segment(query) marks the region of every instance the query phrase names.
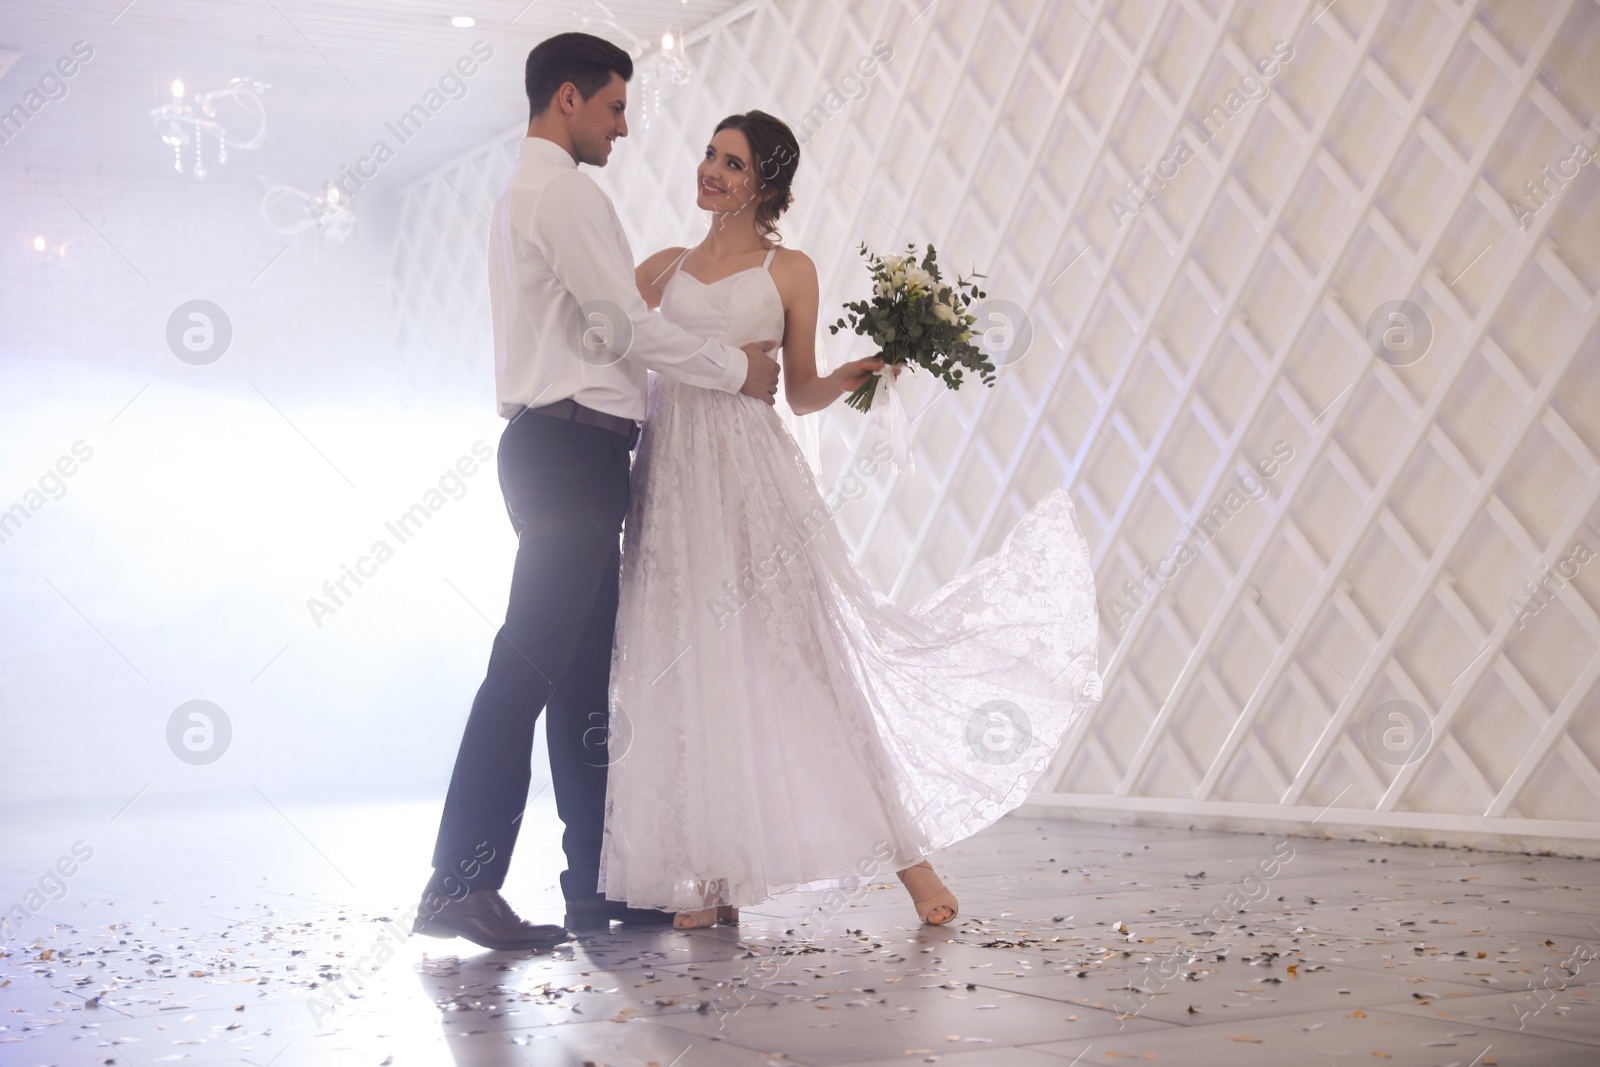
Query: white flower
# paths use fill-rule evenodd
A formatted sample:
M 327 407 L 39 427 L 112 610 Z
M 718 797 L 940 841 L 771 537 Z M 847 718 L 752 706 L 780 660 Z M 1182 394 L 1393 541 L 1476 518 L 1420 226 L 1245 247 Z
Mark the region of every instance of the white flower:
M 875 294 L 879 297 L 888 297 L 893 290 L 887 281 L 879 281 L 875 288 Z
M 942 303 L 938 303 L 933 306 L 933 312 L 936 318 L 945 323 L 952 324 L 956 323 L 958 319 L 954 311 L 948 304 Z

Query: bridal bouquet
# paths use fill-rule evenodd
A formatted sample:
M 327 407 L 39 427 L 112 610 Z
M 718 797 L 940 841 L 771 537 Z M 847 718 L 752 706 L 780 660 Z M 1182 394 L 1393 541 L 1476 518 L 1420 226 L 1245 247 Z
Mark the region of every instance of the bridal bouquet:
M 975 317 L 968 309 L 972 302 L 987 296 L 972 280 L 984 275 L 956 279 L 954 286 L 943 281 L 934 248 L 930 243 L 919 264 L 910 245 L 906 255 L 875 256 L 862 244 L 861 253 L 867 258 L 873 281 L 873 298 L 844 304 L 847 315 L 828 328 L 833 335 L 847 326 L 874 341 L 886 366 L 847 397 L 846 403 L 864 413 L 874 407 L 880 379 L 885 380 L 885 393 L 892 388 L 894 366 L 908 364 L 923 367 L 942 379 L 950 389 L 958 389 L 965 370 L 977 371 L 986 385 L 993 386 L 996 368 L 970 340 Z

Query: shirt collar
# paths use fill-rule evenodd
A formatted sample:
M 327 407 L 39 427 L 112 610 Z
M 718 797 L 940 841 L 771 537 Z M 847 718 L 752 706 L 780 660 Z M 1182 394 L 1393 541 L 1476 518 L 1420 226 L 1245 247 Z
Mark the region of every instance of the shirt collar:
M 546 138 L 535 136 L 525 136 L 519 144 L 519 157 L 532 154 L 547 160 L 574 169 L 578 166 L 575 159 L 561 146 Z

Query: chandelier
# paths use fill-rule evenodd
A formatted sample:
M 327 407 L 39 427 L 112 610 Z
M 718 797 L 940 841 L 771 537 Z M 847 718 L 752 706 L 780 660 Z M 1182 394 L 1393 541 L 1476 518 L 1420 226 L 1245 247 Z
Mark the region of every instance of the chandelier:
M 642 128 L 648 130 L 652 121 L 659 113 L 665 99 L 673 90 L 690 82 L 693 76 L 693 71 L 684 55 L 682 34 L 675 36 L 664 32 L 659 49 L 651 51 L 635 64 L 635 81 L 640 97 L 640 119 Z
M 691 81 L 694 73 L 686 58 L 683 34 L 663 33 L 659 47 L 653 47 L 620 24 L 609 9 L 597 0 L 584 0 L 580 12 L 584 31 L 609 36 L 634 59 L 634 76 L 632 83 L 639 95 L 640 128 L 647 130 L 658 115 L 665 98 L 675 90 Z
M 296 237 L 303 232 L 314 229 L 324 238 L 342 244 L 355 230 L 357 221 L 349 197 L 330 181 L 319 194 L 309 193 L 284 183 L 267 183 L 260 209 L 262 220 L 268 229 L 282 236 Z M 291 205 L 287 217 L 280 205 Z
M 216 163 L 226 165 L 228 148 L 255 150 L 264 142 L 266 130 L 265 108 L 261 95 L 271 85 L 255 79 L 235 77 L 219 90 L 189 96 L 182 80 L 174 80 L 170 86 L 171 101 L 150 111 L 163 143 L 173 147 L 175 172 L 184 174 L 183 154 L 186 146 L 193 145 L 192 173 L 196 180 L 204 180 L 207 174 L 204 161 L 204 140 L 208 135 L 216 141 Z M 217 115 L 216 105 L 221 101 L 230 99 L 256 120 L 256 132 L 248 139 L 241 139 L 231 134 Z

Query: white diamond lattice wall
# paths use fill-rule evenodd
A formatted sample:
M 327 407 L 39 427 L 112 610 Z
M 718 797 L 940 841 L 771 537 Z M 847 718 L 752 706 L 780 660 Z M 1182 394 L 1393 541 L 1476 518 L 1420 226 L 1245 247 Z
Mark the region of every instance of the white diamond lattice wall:
M 995 546 L 1030 503 L 1065 478 L 1094 553 L 1102 607 L 1104 704 L 1074 731 L 1037 806 L 1086 815 L 1369 829 L 1398 836 L 1456 836 L 1508 848 L 1526 840 L 1600 843 L 1600 401 L 1600 180 L 1591 161 L 1600 130 L 1600 9 L 1592 0 L 1527 3 L 1076 3 L 1047 0 L 747 4 L 688 50 L 698 76 L 601 172 L 640 254 L 696 238 L 692 169 L 718 117 L 757 106 L 787 118 L 804 136 L 800 181 L 784 235 L 819 263 L 825 310 L 857 295 L 865 278 L 856 249 L 935 241 L 951 265 L 984 269 L 990 291 L 1027 309 L 1035 340 L 992 389 L 915 392 L 916 476 L 883 476 L 840 517 L 865 567 L 901 601 L 913 601 Z M 418 387 L 486 389 L 489 369 L 483 221 L 521 135 L 517 131 L 407 188 L 396 264 L 404 376 Z M 862 445 L 861 417 L 838 406 L 821 416 L 825 470 L 840 471 Z M 883 42 L 893 58 L 863 78 L 855 64 Z

